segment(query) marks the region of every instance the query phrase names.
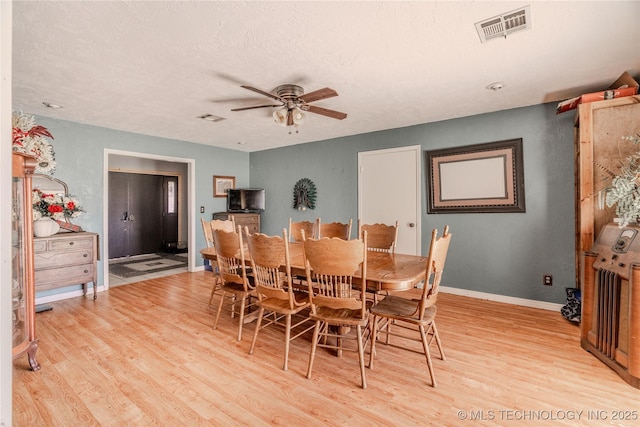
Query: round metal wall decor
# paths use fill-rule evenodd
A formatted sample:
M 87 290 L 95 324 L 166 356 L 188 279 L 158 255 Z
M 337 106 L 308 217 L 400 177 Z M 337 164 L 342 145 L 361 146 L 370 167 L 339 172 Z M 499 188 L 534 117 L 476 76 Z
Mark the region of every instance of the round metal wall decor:
M 307 209 L 315 209 L 316 192 L 316 188 L 314 183 L 310 179 L 306 178 L 302 178 L 294 185 L 293 196 L 293 208 L 303 211 Z

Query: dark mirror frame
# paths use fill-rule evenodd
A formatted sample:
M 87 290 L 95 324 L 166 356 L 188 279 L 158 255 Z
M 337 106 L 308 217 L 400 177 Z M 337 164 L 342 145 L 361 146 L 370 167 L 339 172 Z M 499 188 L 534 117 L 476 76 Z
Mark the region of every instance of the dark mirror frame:
M 525 213 L 525 203 L 523 157 L 522 138 L 509 140 L 444 149 L 425 151 L 425 158 L 427 169 L 426 177 L 428 192 L 428 214 L 445 213 Z M 460 190 L 464 183 L 473 183 L 468 189 Z M 473 192 L 480 188 L 477 193 Z

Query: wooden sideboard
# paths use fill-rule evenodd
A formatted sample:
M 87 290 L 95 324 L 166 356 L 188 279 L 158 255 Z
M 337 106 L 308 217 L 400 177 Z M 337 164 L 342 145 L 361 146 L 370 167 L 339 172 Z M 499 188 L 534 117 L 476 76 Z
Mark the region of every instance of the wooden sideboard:
M 98 247 L 98 234 L 89 232 L 71 232 L 67 233 L 60 233 L 47 237 L 34 237 L 35 285 L 36 292 L 78 284 L 82 284 L 84 294 L 86 295 L 88 282 L 93 283 L 93 300 L 97 298 L 96 290 L 97 284 L 97 262 L 99 258 Z
M 260 213 L 240 213 L 222 212 L 218 212 L 213 214 L 213 219 L 218 220 L 228 220 L 232 216 L 233 216 L 236 226 L 241 225 L 244 230 L 245 225 L 251 234 L 260 232 Z

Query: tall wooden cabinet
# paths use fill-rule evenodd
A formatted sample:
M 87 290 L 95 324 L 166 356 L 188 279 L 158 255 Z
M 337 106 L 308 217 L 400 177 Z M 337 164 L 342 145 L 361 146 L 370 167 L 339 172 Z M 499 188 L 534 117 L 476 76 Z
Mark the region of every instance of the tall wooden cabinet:
M 584 267 L 583 253 L 591 249 L 602 228 L 615 218 L 615 207 L 607 208 L 605 202 L 605 189 L 612 179 L 604 170 L 608 169 L 617 173 L 620 164 L 627 156 L 640 150 L 640 146 L 624 141 L 622 137 L 640 133 L 640 95 L 634 96 L 583 104 L 579 105 L 575 120 L 575 176 L 576 196 L 575 200 L 576 220 L 576 287 L 581 287 L 581 273 Z
M 35 303 L 34 258 L 32 208 L 32 185 L 31 180 L 36 164 L 35 158 L 19 153 L 12 153 L 12 227 L 11 231 L 12 247 L 12 308 L 13 328 L 12 353 L 14 359 L 26 353 L 32 370 L 39 370 L 40 366 L 36 359 L 36 353 L 38 345 L 35 328 Z

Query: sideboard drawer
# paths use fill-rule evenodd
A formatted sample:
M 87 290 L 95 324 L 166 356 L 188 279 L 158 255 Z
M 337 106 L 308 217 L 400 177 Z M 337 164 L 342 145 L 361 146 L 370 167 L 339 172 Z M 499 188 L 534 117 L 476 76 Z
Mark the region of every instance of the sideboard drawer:
M 250 234 L 259 233 L 260 229 L 259 230 L 259 225 L 256 223 L 241 223 L 236 225 L 240 225 L 244 228 L 246 226 Z
M 36 291 L 41 291 L 75 284 L 92 282 L 94 279 L 94 264 L 87 264 L 83 265 L 79 265 L 55 268 L 55 274 L 52 274 L 52 270 L 35 270 Z
M 92 263 L 93 259 L 91 248 L 86 250 L 63 252 L 59 252 L 51 251 L 35 254 L 35 264 L 38 270 L 51 267 L 59 267 L 71 265 L 77 265 L 81 264 Z
M 243 230 L 246 226 L 251 234 L 260 232 L 260 213 L 239 213 L 223 212 L 213 213 L 213 219 L 224 220 L 228 220 L 233 217 L 236 227 L 241 226 Z
M 246 225 L 254 224 L 258 224 L 259 222 L 259 216 L 257 215 L 246 215 L 248 216 L 243 216 L 239 217 L 233 216 L 237 223 L 238 222 L 242 223 Z
M 62 239 L 54 240 L 49 240 L 48 245 L 48 250 L 67 250 L 81 248 L 92 248 L 93 244 L 92 238 L 66 238 Z

